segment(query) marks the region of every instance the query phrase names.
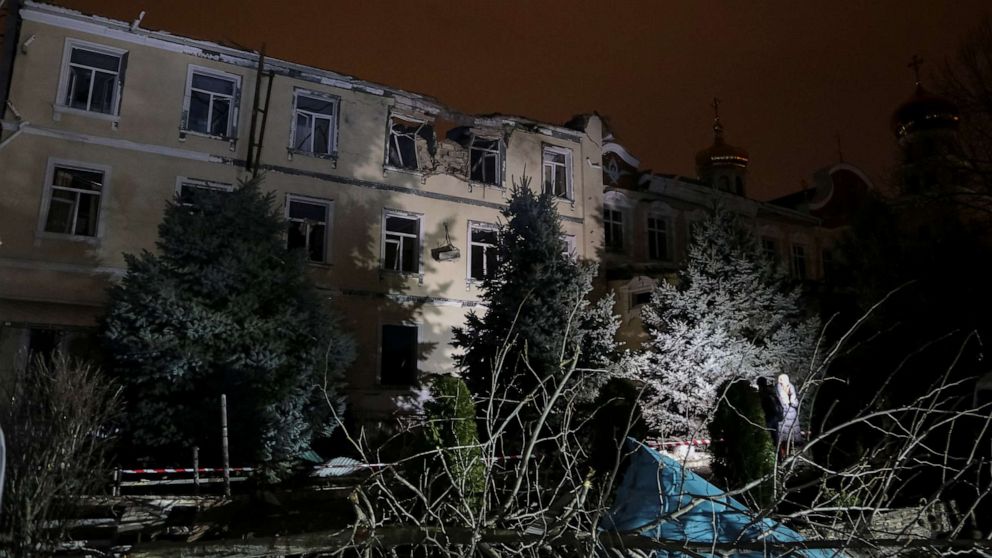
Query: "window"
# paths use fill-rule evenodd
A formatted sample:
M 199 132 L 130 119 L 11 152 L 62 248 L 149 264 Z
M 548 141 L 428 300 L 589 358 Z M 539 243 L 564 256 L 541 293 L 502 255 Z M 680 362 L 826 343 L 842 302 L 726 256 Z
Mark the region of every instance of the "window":
M 477 223 L 469 222 L 469 277 L 474 280 L 481 280 L 492 275 L 496 271 L 497 261 L 497 230 L 495 225 L 484 223 Z
M 762 237 L 761 242 L 762 252 L 767 260 L 774 263 L 778 263 L 779 257 L 778 244 L 775 239 L 767 237 Z
M 563 256 L 573 259 L 577 259 L 578 255 L 576 243 L 576 236 L 571 234 L 566 234 L 561 237 L 564 243 L 564 247 Z
M 800 280 L 804 280 L 807 278 L 807 274 L 806 251 L 804 246 L 800 245 L 792 245 L 792 271 L 794 277 Z
M 470 148 L 470 166 L 469 179 L 474 182 L 499 186 L 502 182 L 501 175 L 501 156 L 500 143 L 499 139 L 494 139 L 475 137 L 472 141 Z
M 96 170 L 65 165 L 55 164 L 51 172 L 51 180 L 48 190 L 48 204 L 44 221 L 44 232 L 79 236 L 94 237 L 98 236 L 98 230 L 101 199 L 104 188 L 105 172 Z
M 325 263 L 329 261 L 328 253 L 331 218 L 333 206 L 329 201 L 293 196 L 287 196 L 287 219 L 288 223 L 287 242 L 288 249 L 304 249 L 310 262 Z
M 200 68 L 190 67 L 185 103 L 184 130 L 225 138 L 234 137 L 240 82 L 240 76 Z
M 433 130 L 431 126 L 421 121 L 397 115 L 391 115 L 387 154 L 387 165 L 394 168 L 410 170 L 418 170 L 420 166 L 418 151 L 418 138 L 426 144 L 433 141 Z
M 671 253 L 669 235 L 670 228 L 668 219 L 662 216 L 654 215 L 649 215 L 647 221 L 648 244 L 649 252 L 649 258 L 653 260 L 668 261 L 672 260 Z
M 89 112 L 112 115 L 118 115 L 127 55 L 126 51 L 112 48 L 69 41 L 66 46 L 66 60 L 60 85 L 59 104 L 66 107 Z
M 386 211 L 384 218 L 385 222 L 383 244 L 383 270 L 411 273 L 418 273 L 420 265 L 420 216 L 403 213 Z
M 622 212 L 618 209 L 604 207 L 604 226 L 606 250 L 613 252 L 622 252 L 624 248 Z
M 219 192 L 229 192 L 233 190 L 233 186 L 229 184 L 189 178 L 180 177 L 177 182 L 177 200 L 180 205 L 189 206 L 198 206 L 204 196 L 213 195 Z
M 835 264 L 832 251 L 828 249 L 822 249 L 821 259 L 823 268 L 823 275 L 828 277 L 835 272 Z
M 544 191 L 555 196 L 570 199 L 572 198 L 571 171 L 571 150 L 550 146 L 545 146 L 543 150 L 543 165 Z
M 392 325 L 382 325 L 380 383 L 384 385 L 409 386 L 416 384 L 418 372 L 417 365 L 418 331 L 417 326 Z
M 636 307 L 641 305 L 650 303 L 653 291 L 651 289 L 646 291 L 634 292 L 630 294 L 630 308 L 632 309 Z
M 333 155 L 336 151 L 336 130 L 338 103 L 336 98 L 309 92 L 297 91 L 294 96 L 294 122 L 291 137 L 292 151 L 316 155 Z

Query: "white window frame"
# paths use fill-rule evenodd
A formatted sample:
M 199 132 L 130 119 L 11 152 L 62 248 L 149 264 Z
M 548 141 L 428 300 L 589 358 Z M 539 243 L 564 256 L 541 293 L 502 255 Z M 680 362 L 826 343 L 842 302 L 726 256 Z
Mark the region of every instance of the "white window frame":
M 474 229 L 493 231 L 499 231 L 498 225 L 489 222 L 475 221 L 470 220 L 468 223 L 468 237 L 467 235 L 468 250 L 466 280 L 469 284 L 480 281 L 483 279 L 472 277 L 472 249 L 474 245 L 480 245 L 494 250 L 498 249 L 498 245 L 479 242 L 473 242 L 472 233 Z M 486 265 L 486 261 L 483 257 L 483 268 L 485 269 Z
M 502 187 L 504 176 L 504 148 L 502 140 L 498 137 L 485 135 L 473 135 L 469 146 L 468 169 L 467 178 L 470 183 L 488 186 Z M 497 175 L 493 182 L 482 181 L 472 178 L 472 153 L 475 149 L 486 153 L 488 157 L 495 155 L 496 159 L 495 171 Z M 495 150 L 490 148 L 483 149 L 475 146 L 476 141 L 496 142 L 496 146 Z
M 566 182 L 566 190 L 565 195 L 561 196 L 554 193 L 550 192 L 554 197 L 569 200 L 574 200 L 573 177 L 572 150 L 567 148 L 548 144 L 544 144 L 542 151 L 542 191 L 546 191 L 548 184 L 544 183 L 545 171 L 550 166 L 556 175 L 558 164 L 548 160 L 548 154 L 560 155 L 564 155 L 565 159 L 563 164 L 564 168 L 561 172 L 565 172 Z
M 319 261 L 311 260 L 308 253 L 307 262 L 310 264 L 320 265 L 321 264 L 328 265 L 332 263 L 332 247 L 334 211 L 334 201 L 332 200 L 312 197 L 294 194 L 287 194 L 285 201 L 285 219 L 290 223 L 300 221 L 290 217 L 290 207 L 292 202 L 299 202 L 314 205 L 323 205 L 326 209 L 326 215 L 324 241 L 324 250 L 323 259 Z
M 562 235 L 562 239 L 565 245 L 565 250 L 563 255 L 574 260 L 578 259 L 577 242 L 576 235 L 567 233 Z
M 385 272 L 402 274 L 407 275 L 421 275 L 424 267 L 423 256 L 423 248 L 424 244 L 423 240 L 424 230 L 423 215 L 400 210 L 383 209 L 381 225 L 381 232 L 380 269 Z M 386 247 L 388 242 L 397 242 L 386 238 L 389 234 L 398 235 L 404 238 L 414 238 L 417 243 L 415 252 L 416 256 L 416 267 L 414 271 L 403 271 L 402 261 L 399 269 L 395 269 L 391 267 L 387 267 L 386 256 Z M 387 231 L 387 217 L 396 217 L 414 220 L 418 221 L 418 230 L 416 235 L 412 235 L 408 233 L 391 233 Z M 397 253 L 402 254 L 401 248 Z
M 240 117 L 240 97 L 242 89 L 242 75 L 230 73 L 210 68 L 189 64 L 187 71 L 187 77 L 185 88 L 182 117 L 182 129 L 184 133 L 227 140 L 236 139 L 235 132 L 237 123 Z M 196 73 L 234 82 L 234 91 L 230 99 L 230 110 L 225 134 L 220 136 L 205 132 L 189 129 L 189 114 L 193 89 L 192 84 L 193 77 Z M 213 97 L 225 97 L 227 96 L 207 91 L 211 98 L 209 111 L 213 111 Z M 208 124 L 210 119 L 208 115 Z
M 126 71 L 125 62 L 128 52 L 127 50 L 67 37 L 65 41 L 59 81 L 56 94 L 56 99 L 53 106 L 56 111 L 84 115 L 96 118 L 115 121 L 119 121 L 123 86 L 123 81 Z M 74 108 L 67 104 L 67 99 L 71 61 L 71 53 L 75 48 L 118 57 L 119 61 L 118 71 L 116 75 L 114 95 L 112 102 L 113 110 L 109 113 L 103 113 L 85 109 Z M 93 71 L 110 73 L 106 70 L 92 68 Z M 92 80 L 91 82 L 91 96 L 92 94 Z
M 320 158 L 336 158 L 338 151 L 338 135 L 340 107 L 340 98 L 331 94 L 296 87 L 293 92 L 293 107 L 290 125 L 290 140 L 288 149 L 291 153 Z M 319 119 L 330 120 L 328 154 L 313 152 L 313 132 L 315 120 Z M 310 151 L 297 148 L 296 133 L 297 127 L 296 123 L 299 112 L 309 115 L 311 119 L 311 130 Z M 301 96 L 327 101 L 333 104 L 333 115 L 329 117 L 323 114 L 315 113 L 298 108 L 298 101 Z
M 177 202 L 180 198 L 184 184 L 199 188 L 230 192 L 234 191 L 234 185 L 230 183 L 226 183 L 183 176 L 178 176 L 175 185 L 175 198 Z M 184 206 L 189 206 L 193 204 L 181 203 Z
M 645 228 L 647 239 L 647 257 L 649 261 L 664 262 L 670 262 L 674 261 L 674 221 L 670 214 L 665 213 L 658 211 L 650 211 L 645 218 Z M 653 229 L 651 225 L 651 220 L 660 221 L 664 223 L 665 247 L 665 258 L 656 258 L 651 254 L 650 247 L 651 237 L 659 229 Z
M 48 158 L 41 204 L 39 211 L 39 219 L 36 230 L 36 237 L 43 238 L 64 239 L 94 243 L 98 243 L 103 238 L 105 229 L 105 217 L 111 177 L 111 166 L 56 158 Z M 94 236 L 66 233 L 50 232 L 45 230 L 51 202 L 55 168 L 60 167 L 90 172 L 100 172 L 103 176 L 101 187 L 96 229 Z
M 417 148 L 417 138 L 421 129 L 425 126 L 433 127 L 433 122 L 425 118 L 408 114 L 404 112 L 395 111 L 391 111 L 387 117 L 386 146 L 384 152 L 384 168 L 399 172 L 416 173 L 421 172 L 422 166 L 421 167 L 420 155 Z M 407 134 L 398 134 L 394 133 L 393 125 L 394 118 L 418 124 L 420 125 L 416 133 L 413 134 L 413 142 L 414 164 L 413 168 L 393 165 L 390 161 L 390 149 L 397 136 L 403 136 Z

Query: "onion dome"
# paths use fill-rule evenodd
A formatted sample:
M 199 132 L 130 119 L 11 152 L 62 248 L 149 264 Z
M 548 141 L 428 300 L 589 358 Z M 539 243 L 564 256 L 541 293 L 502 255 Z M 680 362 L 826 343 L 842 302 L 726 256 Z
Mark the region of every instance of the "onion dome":
M 723 128 L 718 115 L 714 120 L 714 141 L 711 146 L 697 153 L 696 158 L 697 171 L 701 176 L 706 169 L 733 168 L 746 169 L 749 164 L 749 153 L 742 148 L 727 144 L 724 139 Z
M 948 99 L 931 93 L 924 88 L 917 82 L 915 91 L 913 96 L 897 108 L 892 117 L 891 124 L 894 134 L 900 139 L 916 132 L 934 130 L 957 130 L 960 114 L 958 107 Z

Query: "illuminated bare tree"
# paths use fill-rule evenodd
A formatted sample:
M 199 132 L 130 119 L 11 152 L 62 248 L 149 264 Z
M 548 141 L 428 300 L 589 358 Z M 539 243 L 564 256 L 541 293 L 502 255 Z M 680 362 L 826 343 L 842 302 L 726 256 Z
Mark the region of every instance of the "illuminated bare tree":
M 2 418 L 7 447 L 6 478 L 0 524 L 0 556 L 47 556 L 53 554 L 58 543 L 64 540 L 66 523 L 76 497 L 99 493 L 110 469 L 106 454 L 110 444 L 109 424 L 119 410 L 118 390 L 104 378 L 96 368 L 57 353 L 48 358 L 36 357 L 26 370 L 19 372 L 10 391 L 4 394 Z
M 582 370 L 576 354 L 561 354 L 559 379 L 534 378 L 537 386 L 517 400 L 493 396 L 476 402 L 477 419 L 489 437 L 474 444 L 468 436 L 456 447 L 429 448 L 375 470 L 351 493 L 355 521 L 347 528 L 264 539 L 209 543 L 168 554 L 136 553 L 140 556 L 231 556 L 273 556 L 291 554 L 338 556 L 477 556 L 485 557 L 647 556 L 660 549 L 689 556 L 735 555 L 750 552 L 768 556 L 896 556 L 915 550 L 928 555 L 990 546 L 988 540 L 974 541 L 965 536 L 990 493 L 989 404 L 972 401 L 967 380 L 953 378 L 958 361 L 946 362 L 931 387 L 910 400 L 888 406 L 882 398 L 844 420 L 819 429 L 776 463 L 773 472 L 746 485 L 705 495 L 683 493 L 678 505 L 661 506 L 644 524 L 623 532 L 608 528 L 612 494 L 630 469 L 624 464 L 634 447 L 614 448 L 612 466 L 592 471 L 585 429 L 599 418 L 580 403 Z M 726 502 L 729 496 L 745 503 L 754 528 L 739 538 L 713 535 L 712 540 L 653 538 L 644 533 L 657 526 L 678 523 L 706 502 Z M 855 428 L 877 431 L 879 442 L 848 463 L 822 458 Z M 830 364 L 843 351 L 866 316 L 831 349 L 798 387 L 802 398 L 818 383 L 826 380 Z M 350 440 L 365 463 L 382 463 L 383 457 L 358 430 Z M 774 494 L 763 507 L 748 500 L 748 492 L 757 485 L 771 485 Z M 802 532 L 806 540 L 783 541 L 768 535 L 783 525 Z M 504 360 L 508 341 L 493 363 L 494 381 L 507 382 Z M 975 340 L 971 335 L 963 340 L 958 354 L 963 356 Z M 676 461 L 661 461 L 659 467 L 683 468 Z M 968 432 L 970 444 L 956 441 L 960 432 Z M 483 477 L 480 491 L 476 474 L 464 474 L 474 468 Z M 722 518 L 713 512 L 714 534 Z M 916 358 L 919 351 L 904 356 L 904 362 Z

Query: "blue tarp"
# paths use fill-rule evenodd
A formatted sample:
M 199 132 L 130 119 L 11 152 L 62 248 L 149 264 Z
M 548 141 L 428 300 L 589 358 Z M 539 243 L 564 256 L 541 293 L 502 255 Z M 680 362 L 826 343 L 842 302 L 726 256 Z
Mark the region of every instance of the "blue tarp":
M 635 532 L 647 537 L 672 542 L 731 543 L 737 541 L 761 541 L 794 542 L 806 540 L 798 533 L 771 519 L 755 521 L 753 512 L 733 498 L 722 496 L 723 491 L 689 470 L 684 469 L 680 463 L 634 440 L 629 440 L 635 449 L 628 468 L 616 492 L 614 504 L 608 516 L 606 528 L 622 532 Z M 810 558 L 840 558 L 845 555 L 835 550 L 800 550 L 786 555 Z M 656 558 L 687 558 L 686 553 L 658 550 L 652 555 Z M 674 519 L 667 516 L 689 505 L 698 497 L 708 498 Z M 734 556 L 750 558 L 762 558 L 765 554 L 759 551 L 751 552 L 741 551 Z M 719 556 L 710 553 L 700 552 L 703 556 Z

